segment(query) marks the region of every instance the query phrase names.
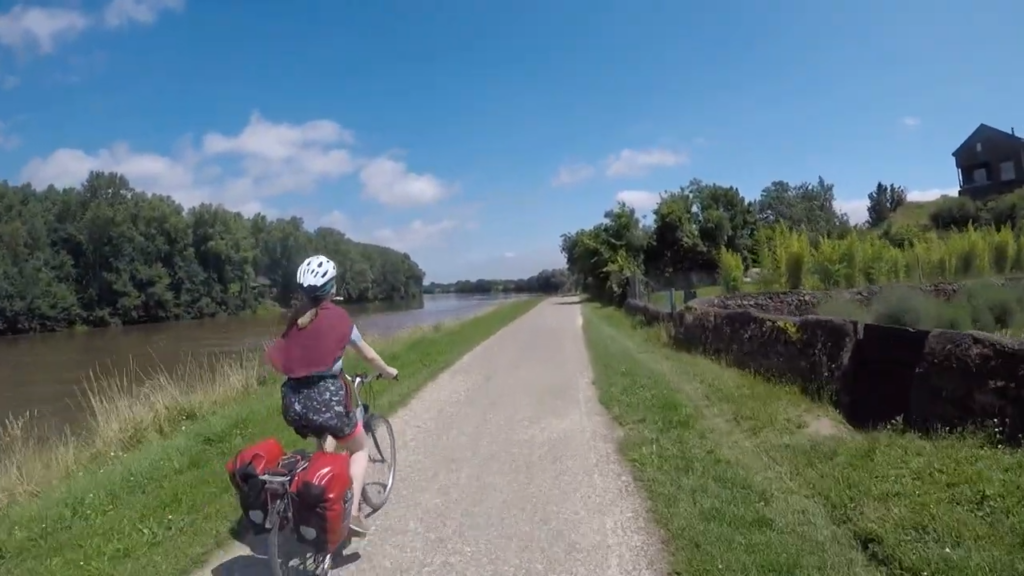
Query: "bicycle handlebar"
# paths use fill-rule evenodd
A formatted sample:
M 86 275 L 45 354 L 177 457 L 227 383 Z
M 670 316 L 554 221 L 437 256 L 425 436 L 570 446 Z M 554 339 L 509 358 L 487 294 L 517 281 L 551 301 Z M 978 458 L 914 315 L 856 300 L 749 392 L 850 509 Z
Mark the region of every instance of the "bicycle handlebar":
M 384 378 L 383 373 L 378 373 L 371 377 L 367 372 L 353 374 L 352 376 L 353 384 L 357 389 L 362 387 L 364 384 Z M 398 381 L 399 376 L 396 374 L 394 380 Z

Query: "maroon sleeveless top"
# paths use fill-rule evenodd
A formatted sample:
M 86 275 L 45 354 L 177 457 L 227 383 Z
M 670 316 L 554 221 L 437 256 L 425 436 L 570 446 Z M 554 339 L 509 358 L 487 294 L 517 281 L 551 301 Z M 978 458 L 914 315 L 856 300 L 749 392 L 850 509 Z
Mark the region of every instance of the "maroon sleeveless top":
M 275 370 L 289 378 L 299 378 L 316 374 L 329 374 L 337 362 L 343 355 L 352 335 L 354 323 L 346 311 L 328 300 L 318 306 L 318 315 L 305 329 L 299 329 L 296 325 L 290 328 L 267 349 L 266 357 Z

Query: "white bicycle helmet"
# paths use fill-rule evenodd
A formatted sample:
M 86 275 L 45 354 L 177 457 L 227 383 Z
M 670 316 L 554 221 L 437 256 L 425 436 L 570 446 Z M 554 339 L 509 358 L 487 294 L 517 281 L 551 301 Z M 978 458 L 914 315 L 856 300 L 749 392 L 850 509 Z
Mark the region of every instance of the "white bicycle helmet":
M 310 297 L 324 297 L 330 294 L 334 287 L 337 274 L 337 268 L 334 262 L 322 255 L 316 255 L 308 258 L 299 266 L 296 279 L 303 292 Z

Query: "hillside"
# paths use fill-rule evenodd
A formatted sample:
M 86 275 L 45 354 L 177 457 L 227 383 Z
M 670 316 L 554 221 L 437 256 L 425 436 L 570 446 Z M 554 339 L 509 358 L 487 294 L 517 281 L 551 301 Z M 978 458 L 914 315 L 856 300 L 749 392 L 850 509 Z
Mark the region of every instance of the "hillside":
M 949 197 L 943 196 L 937 199 L 929 201 L 909 201 L 899 208 L 892 215 L 889 220 L 894 225 L 908 225 L 932 228 L 929 216 L 942 200 Z
M 976 226 L 992 226 L 999 228 L 1006 226 L 1017 230 L 1024 221 L 1024 188 L 1014 192 L 996 195 L 977 202 L 967 197 L 944 196 L 932 201 L 924 202 L 908 202 L 895 211 L 886 223 L 883 229 L 902 228 L 909 225 L 914 228 L 927 230 L 940 229 L 938 230 L 966 229 L 970 223 Z

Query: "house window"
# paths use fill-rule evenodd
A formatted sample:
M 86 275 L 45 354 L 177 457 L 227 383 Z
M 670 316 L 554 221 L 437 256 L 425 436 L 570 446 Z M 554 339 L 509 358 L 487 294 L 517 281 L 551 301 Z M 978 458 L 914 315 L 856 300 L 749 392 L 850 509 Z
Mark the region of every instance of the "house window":
M 973 171 L 973 183 L 977 185 L 987 183 L 987 176 L 985 168 L 978 168 Z
M 1007 161 L 1000 164 L 1000 179 L 1003 181 L 1010 181 L 1015 179 L 1015 167 L 1013 161 Z
M 977 144 L 976 142 L 976 152 L 980 153 L 981 151 L 982 153 L 982 143 L 978 142 Z

